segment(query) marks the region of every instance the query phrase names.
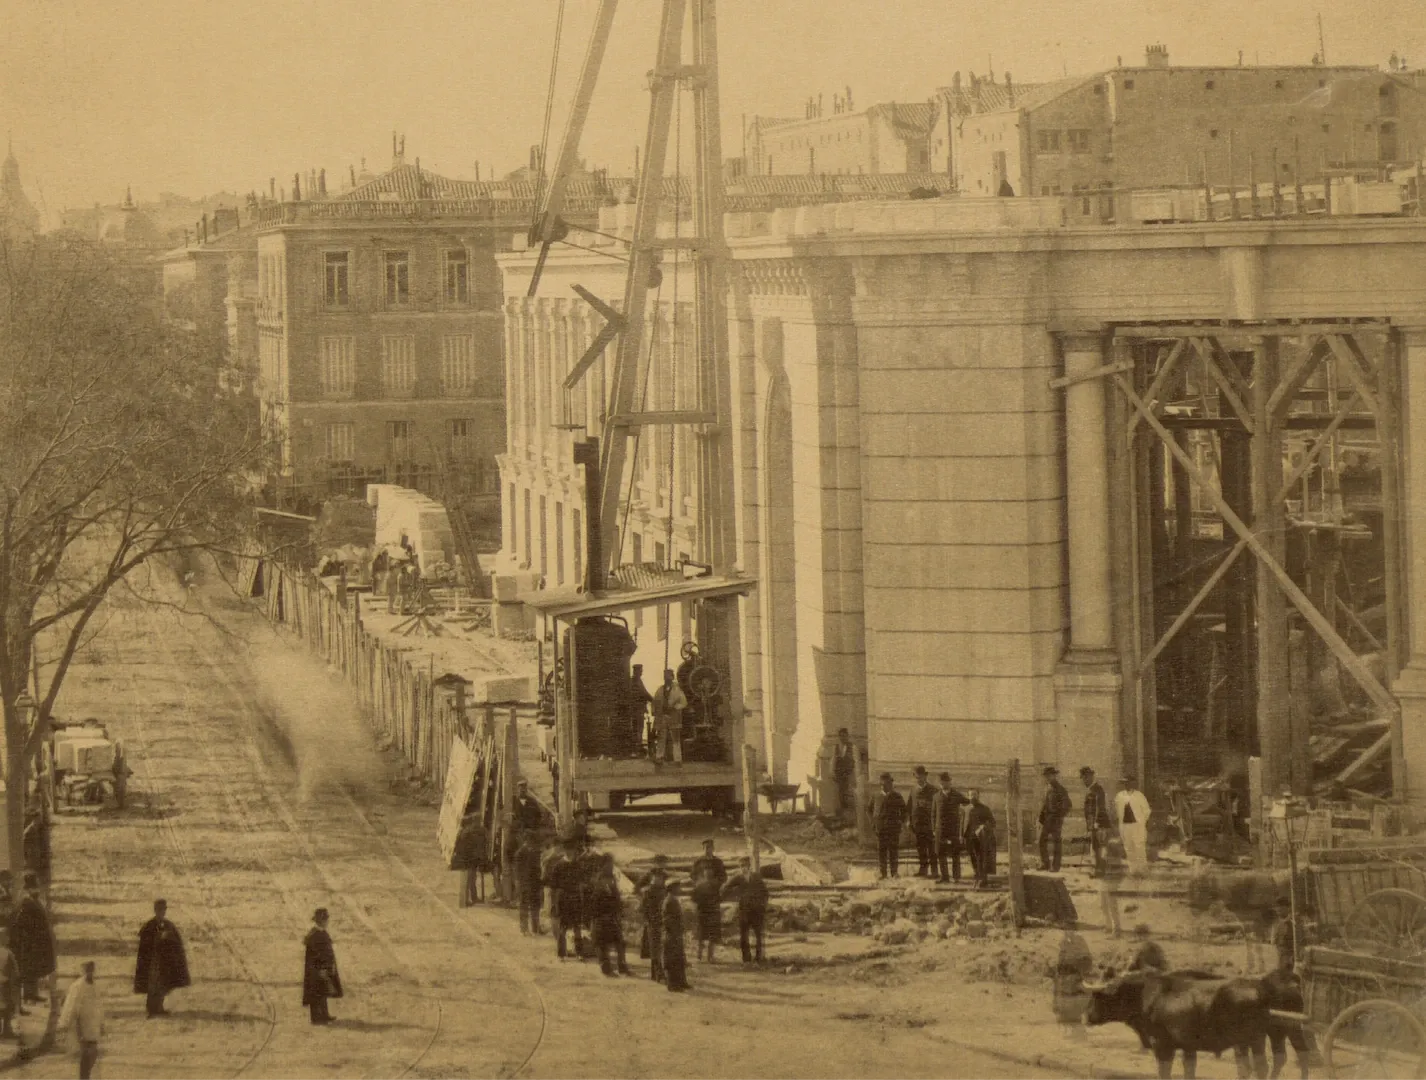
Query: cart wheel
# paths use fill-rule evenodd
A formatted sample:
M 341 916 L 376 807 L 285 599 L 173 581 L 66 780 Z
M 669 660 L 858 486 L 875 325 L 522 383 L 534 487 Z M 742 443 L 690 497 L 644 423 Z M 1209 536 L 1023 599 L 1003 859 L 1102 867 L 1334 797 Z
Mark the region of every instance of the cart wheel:
M 1426 1030 L 1410 1010 L 1397 1002 L 1386 999 L 1373 999 L 1352 1004 L 1335 1018 L 1324 1037 L 1323 1053 L 1327 1075 L 1334 1078 L 1420 1078 L 1426 1075 Z
M 1426 956 L 1426 899 L 1408 890 L 1391 888 L 1372 893 L 1352 911 L 1343 928 L 1344 941 L 1352 948 L 1409 960 Z

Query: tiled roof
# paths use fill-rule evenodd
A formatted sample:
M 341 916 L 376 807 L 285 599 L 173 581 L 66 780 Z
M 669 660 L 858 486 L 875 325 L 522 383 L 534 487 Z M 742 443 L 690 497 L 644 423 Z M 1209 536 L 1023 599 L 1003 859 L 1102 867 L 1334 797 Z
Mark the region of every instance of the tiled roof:
M 875 105 L 868 109 L 869 113 L 887 113 L 892 124 L 916 132 L 923 133 L 929 129 L 936 108 L 931 102 L 917 102 L 915 103 L 894 103 Z

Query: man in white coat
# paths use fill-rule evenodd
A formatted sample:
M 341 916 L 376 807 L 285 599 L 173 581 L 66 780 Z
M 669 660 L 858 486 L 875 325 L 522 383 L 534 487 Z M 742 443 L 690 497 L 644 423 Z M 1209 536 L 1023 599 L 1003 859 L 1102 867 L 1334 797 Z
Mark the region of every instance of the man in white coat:
M 1126 777 L 1121 780 L 1120 789 L 1115 798 L 1115 813 L 1129 871 L 1135 873 L 1143 871 L 1147 865 L 1147 825 L 1151 812 L 1147 798 L 1135 785 L 1131 778 Z

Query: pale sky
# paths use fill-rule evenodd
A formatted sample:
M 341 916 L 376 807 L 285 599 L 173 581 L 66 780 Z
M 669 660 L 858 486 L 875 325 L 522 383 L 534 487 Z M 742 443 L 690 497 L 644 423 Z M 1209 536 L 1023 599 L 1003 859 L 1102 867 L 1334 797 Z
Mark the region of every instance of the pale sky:
M 11 132 L 28 194 L 49 211 L 117 200 L 128 183 L 144 201 L 165 190 L 193 196 L 289 183 L 294 172 L 325 166 L 332 182 L 365 156 L 373 169 L 389 165 L 391 129 L 405 131 L 408 158 L 453 178 L 507 171 L 523 163 L 540 136 L 558 0 L 231 0 L 5 0 L 0 21 L 0 130 Z M 1175 64 L 1235 64 L 1306 63 L 1317 48 L 1316 12 L 1323 14 L 1328 62 L 1381 64 L 1396 50 L 1416 67 L 1426 66 L 1424 0 L 1151 0 L 988 0 L 723 0 L 719 5 L 725 157 L 739 154 L 741 114 L 800 116 L 806 96 L 852 89 L 856 108 L 882 101 L 924 100 L 958 69 L 1035 82 L 1141 60 L 1145 44 L 1163 42 Z M 623 0 L 584 142 L 588 162 L 625 174 L 643 137 L 660 0 Z M 597 0 L 568 0 L 552 145 L 557 145 Z

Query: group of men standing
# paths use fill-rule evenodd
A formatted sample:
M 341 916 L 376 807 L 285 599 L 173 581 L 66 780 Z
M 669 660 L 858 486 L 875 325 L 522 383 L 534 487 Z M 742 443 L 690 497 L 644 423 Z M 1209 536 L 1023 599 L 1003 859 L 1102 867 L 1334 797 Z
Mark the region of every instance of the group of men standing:
M 896 791 L 893 774 L 881 773 L 881 790 L 873 797 L 869 810 L 878 846 L 879 876 L 899 878 L 901 833 L 908 827 L 914 839 L 918 861 L 916 876 L 934 878 L 943 883 L 960 882 L 962 853 L 970 860 L 976 888 L 986 888 L 996 866 L 996 836 L 994 816 L 974 788 L 963 794 L 953 786 L 949 772 L 940 773 L 939 787 L 931 785 L 925 766 L 915 767 L 915 785 L 908 800 Z
M 1108 841 L 1116 828 L 1124 850 L 1124 858 L 1130 871 L 1137 871 L 1147 865 L 1147 824 L 1152 812 L 1148 800 L 1129 777 L 1123 778 L 1113 803 L 1113 818 L 1106 792 L 1091 766 L 1082 766 L 1079 773 L 1084 788 L 1083 815 L 1096 875 L 1102 875 L 1106 872 Z M 1057 872 L 1061 869 L 1061 834 L 1066 820 L 1073 811 L 1073 801 L 1058 777 L 1058 769 L 1048 765 L 1043 771 L 1046 789 L 1039 815 L 1039 850 L 1042 871 Z
M 650 759 L 662 762 L 683 762 L 683 732 L 685 716 L 689 709 L 691 692 L 689 681 L 693 668 L 693 657 L 689 657 L 677 670 L 665 669 L 662 683 L 651 695 L 643 683 L 643 665 L 633 665 L 628 696 L 629 720 L 636 744 L 644 745 Z

